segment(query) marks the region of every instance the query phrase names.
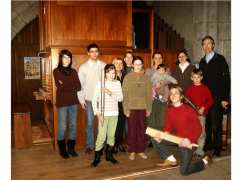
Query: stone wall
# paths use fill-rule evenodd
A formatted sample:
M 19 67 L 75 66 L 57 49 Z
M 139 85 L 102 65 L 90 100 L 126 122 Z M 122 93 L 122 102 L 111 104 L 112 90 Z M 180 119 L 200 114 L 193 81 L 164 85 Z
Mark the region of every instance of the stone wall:
M 39 2 L 37 1 L 11 1 L 11 39 L 13 39 L 16 35 L 19 32 L 32 20 L 39 15 Z
M 230 67 L 231 63 L 231 3 L 228 1 L 214 1 L 210 2 L 204 1 L 180 1 L 176 2 L 172 1 L 162 1 L 160 2 L 154 2 L 156 12 L 170 25 L 185 39 L 185 47 L 189 52 L 190 58 L 194 63 L 198 63 L 203 54 L 201 47 L 201 40 L 206 34 L 210 35 L 214 38 L 216 43 L 215 50 L 225 56 Z

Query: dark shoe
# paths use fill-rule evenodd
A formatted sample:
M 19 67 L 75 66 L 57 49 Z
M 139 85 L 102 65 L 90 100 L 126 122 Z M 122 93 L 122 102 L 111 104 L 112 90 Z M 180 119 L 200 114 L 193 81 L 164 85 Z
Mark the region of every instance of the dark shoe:
M 95 151 L 95 155 L 94 160 L 91 164 L 91 166 L 96 167 L 98 167 L 96 166 L 100 163 L 101 159 L 101 150 L 99 151 Z
M 86 148 L 85 153 L 87 154 L 91 154 L 93 150 L 90 148 Z
M 149 148 L 152 148 L 153 146 L 152 142 L 149 142 L 148 145 Z
M 112 148 L 114 147 L 107 145 L 106 152 L 105 150 L 106 154 L 106 161 L 109 161 L 113 163 L 114 164 L 118 163 L 118 161 L 113 157 Z
M 177 161 L 170 161 L 166 159 L 167 160 L 165 160 L 161 163 L 157 163 L 156 165 L 160 167 L 173 167 L 177 166 Z
M 126 151 L 123 145 L 120 145 L 118 149 L 119 149 L 119 151 L 123 152 L 127 152 Z
M 66 150 L 66 148 L 65 139 L 63 140 L 58 141 L 59 152 L 62 158 L 67 159 L 69 158 L 69 156 Z
M 211 155 L 218 157 L 222 156 L 221 155 L 221 151 L 219 150 L 214 150 L 213 154 Z
M 74 149 L 76 141 L 74 140 L 68 140 L 68 154 L 72 156 L 73 157 L 77 157 L 78 155 L 75 151 L 75 149 Z
M 118 152 L 118 146 L 114 146 L 112 149 L 112 153 L 117 154 Z

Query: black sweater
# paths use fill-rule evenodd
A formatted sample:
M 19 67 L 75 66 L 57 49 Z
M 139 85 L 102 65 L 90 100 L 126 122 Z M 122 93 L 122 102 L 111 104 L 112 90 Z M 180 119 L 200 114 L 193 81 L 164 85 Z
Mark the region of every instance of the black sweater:
M 221 55 L 217 53 L 215 53 L 213 57 L 209 62 L 210 63 L 206 63 L 205 57 L 202 58 L 199 64 L 199 68 L 203 71 L 203 83 L 207 85 L 212 93 L 214 98 L 220 98 L 221 101 L 226 100 L 224 101 L 228 101 L 229 100 L 230 92 L 230 78 L 228 65 L 224 57 L 224 56 Z

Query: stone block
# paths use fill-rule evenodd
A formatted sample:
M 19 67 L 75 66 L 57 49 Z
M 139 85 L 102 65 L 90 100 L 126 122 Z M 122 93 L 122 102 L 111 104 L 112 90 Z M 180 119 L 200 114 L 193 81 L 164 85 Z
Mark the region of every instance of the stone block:
M 218 39 L 221 40 L 230 40 L 231 38 L 231 24 L 229 23 L 222 22 L 218 23 Z
M 198 40 L 203 38 L 207 33 L 207 23 L 205 22 L 200 22 L 198 23 L 194 23 L 195 39 L 197 39 Z

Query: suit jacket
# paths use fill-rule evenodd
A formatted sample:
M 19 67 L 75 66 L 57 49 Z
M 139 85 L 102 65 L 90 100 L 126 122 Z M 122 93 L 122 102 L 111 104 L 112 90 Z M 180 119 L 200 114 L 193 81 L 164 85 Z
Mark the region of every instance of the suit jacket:
M 224 56 L 221 55 L 217 53 L 215 53 L 212 59 L 211 59 L 208 64 L 205 59 L 205 56 L 202 58 L 199 64 L 199 68 L 203 71 L 203 83 L 208 86 L 208 87 L 212 93 L 214 98 L 220 98 L 221 101 L 226 100 L 224 101 L 228 101 L 230 96 L 230 78 L 228 65 L 224 57 Z

